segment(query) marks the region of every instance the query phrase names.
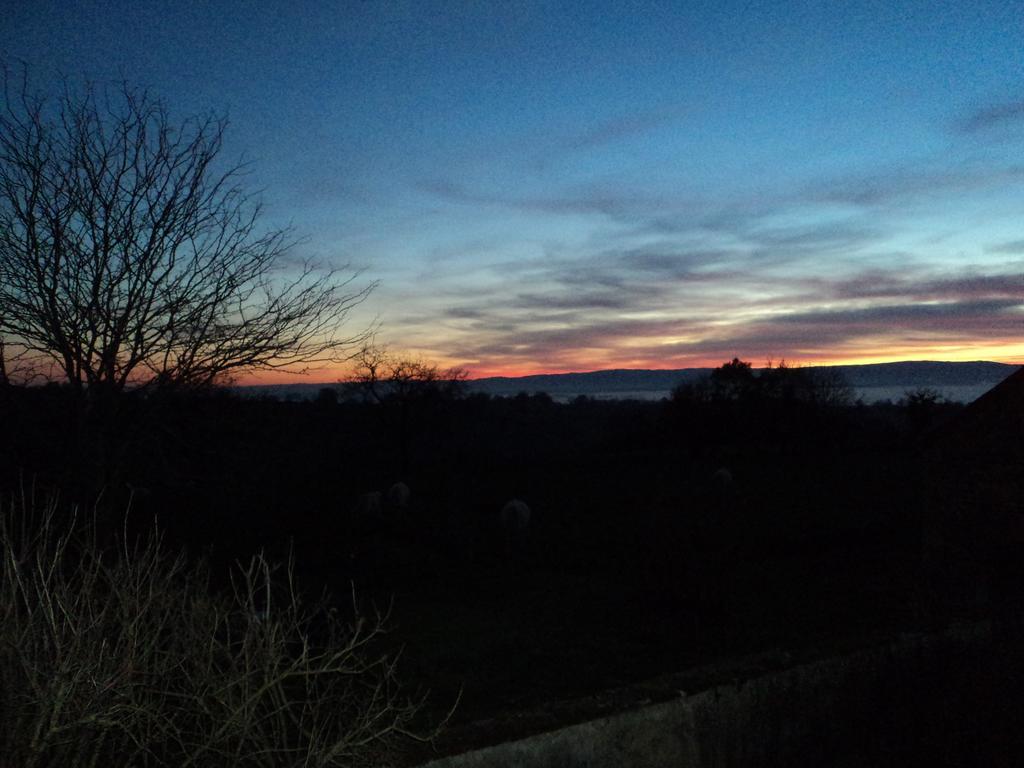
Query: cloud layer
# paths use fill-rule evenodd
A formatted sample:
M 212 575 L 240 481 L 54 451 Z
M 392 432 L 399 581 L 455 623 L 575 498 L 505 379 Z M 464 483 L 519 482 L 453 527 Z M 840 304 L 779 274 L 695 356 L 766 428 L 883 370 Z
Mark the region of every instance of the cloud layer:
M 437 287 L 430 301 L 404 295 L 421 309 L 398 323 L 393 334 L 433 356 L 466 366 L 477 375 L 579 370 L 612 367 L 675 367 L 713 364 L 734 357 L 825 362 L 871 359 L 984 357 L 1007 360 L 1024 358 L 1024 239 L 1024 214 L 1015 219 L 1014 196 L 1024 191 L 1024 168 L 1011 159 L 980 156 L 966 131 L 945 157 L 925 157 L 866 172 L 828 175 L 766 190 L 693 194 L 624 185 L 616 192 L 604 187 L 550 188 L 541 195 L 505 191 L 472 192 L 456 181 L 418 183 L 418 191 L 443 205 L 486 217 L 516 216 L 539 224 L 537 238 L 525 231 L 513 237 L 519 247 L 506 256 L 508 243 L 474 243 L 475 256 L 424 276 L 423 288 Z

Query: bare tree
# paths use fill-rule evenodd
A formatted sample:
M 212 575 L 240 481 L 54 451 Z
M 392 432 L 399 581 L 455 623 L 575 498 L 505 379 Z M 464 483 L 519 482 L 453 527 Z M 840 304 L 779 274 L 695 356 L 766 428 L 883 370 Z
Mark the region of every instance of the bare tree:
M 80 389 L 208 385 L 247 371 L 273 369 L 306 370 L 311 366 L 344 360 L 366 339 L 366 331 L 345 334 L 340 331 L 351 309 L 365 298 L 374 284 L 358 286 L 358 273 L 294 263 L 292 231 L 260 226 L 261 203 L 240 186 L 244 163 L 223 163 L 220 158 L 227 121 L 216 114 L 173 122 L 161 100 L 133 87 L 65 86 L 60 96 L 50 99 L 31 89 L 27 73 L 15 78 L 5 68 L 0 135 L 0 348 L 9 360 L 31 361 L 33 373 L 45 372 Z
M 0 388 L 7 386 L 10 382 L 10 375 L 8 372 L 6 353 L 6 346 L 3 337 L 0 335 Z
M 405 403 L 418 399 L 453 399 L 462 395 L 468 374 L 464 369 L 457 367 L 442 369 L 436 364 L 402 354 L 396 354 L 381 346 L 366 343 L 352 356 L 355 364 L 353 374 L 345 381 L 350 392 L 371 402 L 381 404 L 390 401 Z
M 457 399 L 463 396 L 468 373 L 460 367 L 441 369 L 435 364 L 389 351 L 384 347 L 365 344 L 354 356 L 355 367 L 352 375 L 345 381 L 347 395 L 375 405 L 384 427 L 398 445 L 401 474 L 406 477 L 410 469 L 410 447 L 414 434 L 420 431 L 423 415 L 431 410 L 430 406 Z

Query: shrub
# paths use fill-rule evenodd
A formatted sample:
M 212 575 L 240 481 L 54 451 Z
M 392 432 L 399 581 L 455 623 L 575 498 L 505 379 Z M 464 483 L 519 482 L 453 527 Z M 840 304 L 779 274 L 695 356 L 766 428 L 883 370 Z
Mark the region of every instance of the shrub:
M 233 572 L 230 590 L 212 590 L 207 567 L 166 551 L 157 532 L 132 541 L 123 533 L 112 547 L 100 546 L 94 528 L 73 512 L 63 523 L 53 499 L 41 502 L 25 492 L 0 509 L 0 751 L 5 766 L 218 766 L 338 766 L 384 764 L 404 737 L 422 738 L 409 730 L 422 701 L 403 696 L 395 676 L 395 659 L 370 652 L 388 617 L 380 613 L 345 620 L 323 600 L 307 604 L 294 584 L 292 563 L 277 567 L 259 555 Z

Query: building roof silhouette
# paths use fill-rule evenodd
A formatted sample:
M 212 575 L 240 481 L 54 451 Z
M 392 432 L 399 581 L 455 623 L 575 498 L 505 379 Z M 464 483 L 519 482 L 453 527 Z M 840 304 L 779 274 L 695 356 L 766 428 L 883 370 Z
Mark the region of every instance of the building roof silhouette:
M 1024 368 L 1020 368 L 927 436 L 921 452 L 921 488 L 925 516 L 951 535 L 960 537 L 964 545 L 981 552 L 1002 546 L 1024 529 Z

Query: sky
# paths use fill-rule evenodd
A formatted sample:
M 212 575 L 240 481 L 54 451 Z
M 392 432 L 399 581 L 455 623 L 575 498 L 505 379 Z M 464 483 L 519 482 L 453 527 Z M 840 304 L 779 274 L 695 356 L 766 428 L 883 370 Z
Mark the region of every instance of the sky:
M 378 323 L 377 341 L 393 350 L 485 376 L 623 368 L 677 368 L 716 365 L 735 356 L 755 362 L 842 363 L 914 359 L 1024 361 L 1024 2 L 499 2 L 64 2 L 0 0 L 0 54 L 27 62 L 38 84 L 57 83 L 60 76 L 135 83 L 162 97 L 177 118 L 213 110 L 230 116 L 225 156 L 251 161 L 250 185 L 262 191 L 267 226 L 293 226 L 305 239 L 294 255 L 361 270 L 361 280 L 381 283 L 349 320 L 354 329 Z M 311 375 L 324 382 L 343 374 L 332 368 Z

